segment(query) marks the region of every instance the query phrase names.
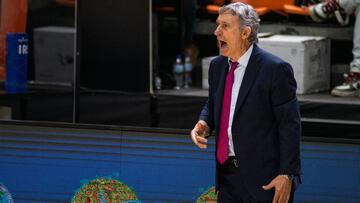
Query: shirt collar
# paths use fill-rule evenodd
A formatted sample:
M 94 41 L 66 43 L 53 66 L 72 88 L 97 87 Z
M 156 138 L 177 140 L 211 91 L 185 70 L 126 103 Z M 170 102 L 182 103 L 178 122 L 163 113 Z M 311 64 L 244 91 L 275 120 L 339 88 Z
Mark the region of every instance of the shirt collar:
M 239 63 L 238 66 L 239 67 L 247 67 L 249 61 L 253 48 L 253 43 L 248 49 L 237 61 Z M 230 58 L 228 58 L 228 62 L 229 66 L 231 66 L 231 62 Z

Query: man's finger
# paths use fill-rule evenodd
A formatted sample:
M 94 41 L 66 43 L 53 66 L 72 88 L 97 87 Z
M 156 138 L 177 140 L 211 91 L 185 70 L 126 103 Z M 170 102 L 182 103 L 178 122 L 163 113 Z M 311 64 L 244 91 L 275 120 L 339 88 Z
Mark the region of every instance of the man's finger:
M 281 203 L 288 203 L 289 199 L 289 195 L 282 194 L 280 197 L 278 202 Z
M 275 190 L 275 196 L 274 194 L 273 202 L 271 203 L 278 203 L 280 196 L 280 194 L 278 190 Z
M 278 202 L 281 203 L 286 203 L 285 199 L 286 201 L 286 193 L 285 195 L 283 191 L 280 192 L 279 190 L 279 198 Z
M 205 137 L 209 135 L 209 130 L 208 126 L 200 121 L 195 125 L 194 129 L 197 131 L 197 132 L 199 136 Z
M 265 190 L 269 190 L 272 189 L 275 185 L 274 186 L 273 182 L 271 182 L 267 185 L 261 187 Z
M 280 197 L 280 202 L 283 203 L 288 203 L 288 202 L 290 198 L 290 194 L 291 192 L 288 187 L 285 187 L 284 191 L 283 192 L 281 199 Z
M 288 203 L 290 198 L 290 195 L 287 195 L 287 197 L 285 203 Z
M 201 148 L 207 148 L 207 139 L 200 136 L 196 136 L 197 142 L 197 146 Z
M 196 137 L 198 136 L 198 132 L 197 134 L 196 130 L 192 130 L 191 133 L 191 137 L 193 141 L 197 146 L 198 142 Z
M 207 139 L 200 136 L 196 136 L 197 142 L 202 142 L 200 143 L 206 144 L 207 143 Z
M 197 145 L 198 147 L 203 149 L 207 148 L 207 144 L 199 143 Z

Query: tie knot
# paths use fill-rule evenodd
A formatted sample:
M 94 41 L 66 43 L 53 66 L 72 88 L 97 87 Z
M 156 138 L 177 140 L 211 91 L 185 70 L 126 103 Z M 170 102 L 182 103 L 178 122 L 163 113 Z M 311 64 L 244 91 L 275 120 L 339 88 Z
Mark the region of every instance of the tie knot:
M 237 67 L 239 63 L 236 61 L 235 62 L 231 62 L 230 65 L 230 71 L 233 71 L 234 73 L 234 71 Z

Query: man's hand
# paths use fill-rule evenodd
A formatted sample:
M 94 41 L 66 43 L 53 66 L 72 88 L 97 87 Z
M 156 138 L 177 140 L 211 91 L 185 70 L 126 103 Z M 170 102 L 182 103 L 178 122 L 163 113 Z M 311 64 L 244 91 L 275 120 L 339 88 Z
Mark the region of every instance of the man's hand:
M 191 132 L 191 137 L 194 143 L 200 148 L 207 148 L 207 141 L 206 137 L 209 136 L 209 128 L 205 121 L 200 120 L 195 126 L 193 130 Z
M 285 177 L 281 175 L 279 175 L 274 179 L 267 185 L 263 186 L 264 191 L 265 190 L 269 190 L 273 188 L 275 188 L 275 194 L 272 203 L 288 203 L 290 196 L 291 191 L 292 181 Z

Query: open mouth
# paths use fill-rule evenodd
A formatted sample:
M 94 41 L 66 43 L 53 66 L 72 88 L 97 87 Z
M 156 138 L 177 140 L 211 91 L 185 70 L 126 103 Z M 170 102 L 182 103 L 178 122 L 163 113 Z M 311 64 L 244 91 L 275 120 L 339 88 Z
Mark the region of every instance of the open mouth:
M 227 46 L 227 42 L 223 41 L 224 40 L 219 40 L 219 44 L 220 48 L 225 48 Z

